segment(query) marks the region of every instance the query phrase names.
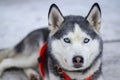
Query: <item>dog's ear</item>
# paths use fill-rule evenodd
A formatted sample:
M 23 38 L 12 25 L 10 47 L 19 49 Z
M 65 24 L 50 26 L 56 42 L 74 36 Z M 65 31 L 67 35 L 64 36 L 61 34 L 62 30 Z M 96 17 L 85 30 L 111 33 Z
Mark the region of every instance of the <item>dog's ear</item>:
M 99 32 L 101 21 L 101 11 L 98 3 L 94 3 L 86 18 L 91 25 L 92 27 L 93 25 L 93 29 L 97 32 Z
M 64 20 L 64 18 L 58 7 L 54 4 L 52 4 L 49 10 L 48 17 L 48 22 L 49 28 L 51 32 L 51 33 L 55 33 L 57 31 L 61 24 Z

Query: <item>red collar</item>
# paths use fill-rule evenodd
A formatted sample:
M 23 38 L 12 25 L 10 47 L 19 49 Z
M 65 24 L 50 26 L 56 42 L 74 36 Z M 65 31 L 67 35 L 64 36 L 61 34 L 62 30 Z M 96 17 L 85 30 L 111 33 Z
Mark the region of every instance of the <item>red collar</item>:
M 45 76 L 44 67 L 45 56 L 45 52 L 47 47 L 47 42 L 45 42 L 40 50 L 39 55 L 39 70 L 43 80 L 44 80 Z M 66 80 L 71 80 L 71 78 L 60 68 L 57 69 L 59 74 L 62 76 L 64 76 L 62 77 Z M 94 74 L 90 75 L 83 80 L 92 80 L 90 79 L 94 76 L 92 75 Z

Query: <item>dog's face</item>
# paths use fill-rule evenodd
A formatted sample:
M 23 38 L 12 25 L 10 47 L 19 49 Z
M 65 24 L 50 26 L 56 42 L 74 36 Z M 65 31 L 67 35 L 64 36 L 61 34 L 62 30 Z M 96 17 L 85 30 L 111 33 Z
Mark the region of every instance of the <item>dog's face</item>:
M 101 14 L 100 9 L 98 4 L 94 4 L 91 9 L 89 13 L 85 18 L 81 16 L 69 16 L 63 17 L 63 16 L 58 8 L 55 4 L 53 4 L 50 9 L 49 14 L 48 16 L 49 20 L 50 37 L 50 41 L 51 55 L 53 55 L 56 60 L 58 61 L 60 66 L 65 69 L 68 70 L 72 71 L 77 70 L 83 70 L 89 67 L 93 63 L 96 58 L 100 53 L 102 49 L 102 45 L 101 44 L 102 40 L 101 39 L 98 35 L 99 30 L 100 26 L 100 20 Z

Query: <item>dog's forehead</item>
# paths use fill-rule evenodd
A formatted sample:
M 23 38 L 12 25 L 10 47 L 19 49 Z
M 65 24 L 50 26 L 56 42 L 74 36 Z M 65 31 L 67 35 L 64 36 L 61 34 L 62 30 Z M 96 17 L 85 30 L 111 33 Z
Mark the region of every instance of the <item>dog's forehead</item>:
M 84 17 L 80 16 L 66 16 L 64 21 L 61 25 L 60 29 L 55 33 L 54 37 L 59 38 L 63 37 L 63 36 L 68 34 L 68 33 L 72 32 L 75 33 L 73 32 L 82 33 L 88 34 L 91 38 L 95 38 L 96 34 L 88 22 Z
M 75 23 L 74 26 L 74 31 L 72 33 L 75 35 L 84 35 L 82 34 L 86 35 L 86 32 L 81 29 L 79 24 Z

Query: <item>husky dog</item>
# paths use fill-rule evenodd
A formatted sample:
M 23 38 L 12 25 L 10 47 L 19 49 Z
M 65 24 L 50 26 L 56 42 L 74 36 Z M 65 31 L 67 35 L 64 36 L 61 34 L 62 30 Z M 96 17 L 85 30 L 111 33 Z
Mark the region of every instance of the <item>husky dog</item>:
M 101 60 L 103 47 L 103 42 L 100 36 L 99 37 L 99 32 L 101 21 L 101 11 L 99 6 L 98 3 L 94 3 L 87 16 L 85 17 L 72 15 L 68 16 L 63 16 L 58 7 L 54 4 L 51 5 L 48 15 L 48 21 L 49 27 L 47 28 L 43 28 L 32 32 L 26 37 L 18 44 L 15 47 L 6 49 L 2 49 L 0 52 L 0 62 L 1 60 L 0 67 L 0 74 L 2 74 L 4 70 L 13 67 L 22 68 L 28 77 L 31 78 L 31 75 L 33 75 L 37 78 L 39 78 L 39 75 L 34 70 L 36 67 L 38 63 L 37 62 L 38 54 L 39 50 L 43 44 L 43 43 L 47 41 L 46 58 L 44 62 L 45 68 L 44 66 L 45 76 L 44 80 L 60 80 L 64 77 L 62 76 L 61 76 L 56 68 L 58 68 L 59 67 L 63 71 L 69 76 L 71 80 L 88 80 L 87 77 L 88 78 L 91 74 L 92 76 L 89 80 L 99 80 L 103 80 L 101 68 L 102 64 Z

